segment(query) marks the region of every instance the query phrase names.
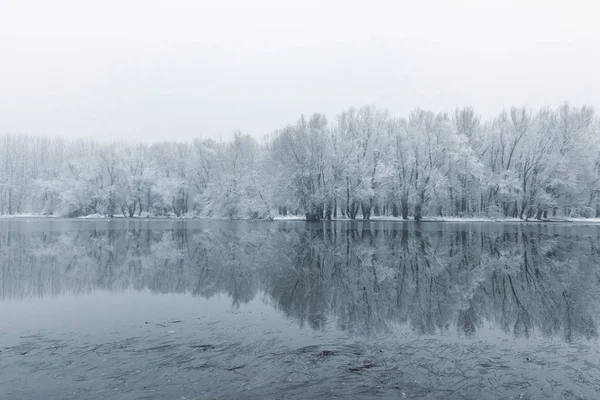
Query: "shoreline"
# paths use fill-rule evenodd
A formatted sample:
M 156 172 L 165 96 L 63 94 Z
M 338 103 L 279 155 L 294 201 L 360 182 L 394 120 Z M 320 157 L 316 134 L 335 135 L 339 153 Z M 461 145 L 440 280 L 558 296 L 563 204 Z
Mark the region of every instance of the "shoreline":
M 558 217 L 539 220 L 535 219 L 526 220 L 517 218 L 497 218 L 495 219 L 483 217 L 425 217 L 420 221 L 416 221 L 412 218 L 404 219 L 400 217 L 386 216 L 374 216 L 367 220 L 359 218 L 353 220 L 346 218 L 335 218 L 330 220 L 308 221 L 302 216 L 277 216 L 271 219 L 239 219 L 211 218 L 187 216 L 183 217 L 157 216 L 137 216 L 133 217 L 117 216 L 109 217 L 96 214 L 95 215 L 76 217 L 65 217 L 50 215 L 22 214 L 16 215 L 0 215 L 0 221 L 23 220 L 67 220 L 71 221 L 80 220 L 84 221 L 97 220 L 127 220 L 138 221 L 151 220 L 174 221 L 233 221 L 256 222 L 366 222 L 387 222 L 410 223 L 429 223 L 433 222 L 456 223 L 502 223 L 535 224 L 544 223 L 559 224 L 563 223 L 592 224 L 600 224 L 600 218 L 580 218 Z

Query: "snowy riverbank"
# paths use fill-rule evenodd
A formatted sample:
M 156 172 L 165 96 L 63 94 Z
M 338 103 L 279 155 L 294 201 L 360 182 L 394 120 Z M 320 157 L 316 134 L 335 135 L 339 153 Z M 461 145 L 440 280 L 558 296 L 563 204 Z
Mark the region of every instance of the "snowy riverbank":
M 500 218 L 478 217 L 424 217 L 421 222 L 491 222 L 514 223 L 533 223 L 537 222 L 558 223 L 600 223 L 600 218 L 577 218 L 559 217 L 540 220 L 534 219 L 530 219 L 527 221 L 517 218 Z M 369 221 L 394 222 L 415 222 L 412 217 L 406 220 L 401 217 L 387 216 L 372 216 Z M 276 221 L 306 221 L 305 217 L 301 215 L 287 215 L 285 216 L 277 216 L 272 219 Z M 334 218 L 333 221 L 350 221 L 350 219 L 344 218 Z M 359 218 L 354 221 L 366 221 Z
M 573 223 L 600 224 L 600 218 L 555 217 L 541 220 L 533 219 L 525 220 L 517 218 L 492 218 L 482 216 L 478 217 L 424 217 L 421 222 L 441 222 L 464 223 L 492 222 L 509 223 Z M 147 214 L 140 216 L 136 216 L 132 218 L 121 215 L 117 215 L 110 217 L 99 213 L 73 218 L 64 217 L 56 215 L 50 215 L 23 213 L 24 214 L 0 215 L 0 220 L 37 219 L 72 219 L 91 220 L 122 219 L 145 220 L 151 219 L 186 220 L 228 220 L 230 219 L 200 217 L 195 215 L 173 216 L 163 216 Z M 401 217 L 387 216 L 372 216 L 369 221 L 358 218 L 353 221 L 392 222 L 403 222 L 412 223 L 416 221 L 411 217 L 406 220 Z M 294 221 L 303 222 L 307 220 L 304 215 L 279 215 L 273 217 L 271 221 Z M 347 218 L 335 218 L 331 221 L 352 221 Z M 269 221 L 267 218 L 261 221 Z

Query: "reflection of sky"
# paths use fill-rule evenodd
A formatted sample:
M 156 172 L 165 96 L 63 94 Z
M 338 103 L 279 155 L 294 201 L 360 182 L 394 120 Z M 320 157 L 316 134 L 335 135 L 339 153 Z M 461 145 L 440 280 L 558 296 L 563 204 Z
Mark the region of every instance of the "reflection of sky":
M 105 333 L 130 326 L 142 325 L 146 322 L 156 323 L 187 318 L 198 315 L 223 314 L 231 308 L 230 300 L 217 296 L 207 299 L 181 294 L 153 294 L 148 290 L 139 291 L 131 290 L 120 292 L 110 292 L 98 290 L 88 295 L 77 296 L 69 294 L 49 297 L 7 301 L 3 303 L 0 309 L 0 318 L 5 324 L 4 331 L 25 330 L 29 331 L 40 330 L 61 330 L 69 332 L 94 333 L 101 331 Z
M 67 295 L 4 301 L 0 310 L 0 335 L 3 345 L 16 345 L 23 336 L 42 334 L 51 336 L 74 335 L 92 340 L 104 337 L 138 337 L 159 332 L 167 337 L 171 335 L 190 334 L 181 330 L 188 329 L 191 322 L 198 328 L 193 332 L 195 339 L 209 338 L 224 333 L 244 341 L 260 340 L 263 335 L 277 335 L 300 344 L 310 345 L 315 338 L 336 340 L 347 336 L 337 330 L 334 323 L 328 323 L 321 332 L 315 332 L 308 327 L 299 328 L 297 324 L 290 322 L 283 312 L 277 310 L 263 300 L 266 294 L 260 293 L 254 300 L 233 309 L 231 296 L 220 295 L 209 298 L 196 297 L 189 294 L 154 294 L 147 290 L 138 291 L 129 290 L 120 292 L 95 291 L 91 294 L 82 296 Z M 426 341 L 433 338 L 437 341 L 466 345 L 488 343 L 508 351 L 528 352 L 532 346 L 565 346 L 561 338 L 550 338 L 533 329 L 528 338 L 507 335 L 496 328 L 493 323 L 485 321 L 474 336 L 467 336 L 459 332 L 455 327 L 432 334 L 417 335 L 407 324 L 389 323 L 385 332 L 376 332 L 370 335 L 350 335 L 383 344 L 408 343 L 414 340 Z M 586 343 L 596 352 L 600 351 L 600 344 L 597 339 Z
M 3 301 L 0 310 L 0 336 L 5 346 L 18 341 L 20 336 L 35 335 L 39 333 L 52 335 L 73 334 L 90 338 L 114 335 L 125 337 L 143 336 L 146 332 L 164 331 L 163 334 L 177 334 L 181 327 L 196 323 L 202 328 L 195 333 L 199 338 L 220 331 L 232 333 L 255 340 L 260 339 L 261 331 L 272 330 L 284 331 L 288 336 L 301 335 L 310 329 L 300 329 L 290 324 L 282 313 L 267 305 L 259 297 L 233 310 L 232 299 L 226 295 L 220 295 L 209 298 L 196 297 L 189 294 L 154 294 L 147 290 L 138 291 L 128 290 L 119 292 L 95 291 L 89 295 L 77 296 L 68 294 L 59 296 Z

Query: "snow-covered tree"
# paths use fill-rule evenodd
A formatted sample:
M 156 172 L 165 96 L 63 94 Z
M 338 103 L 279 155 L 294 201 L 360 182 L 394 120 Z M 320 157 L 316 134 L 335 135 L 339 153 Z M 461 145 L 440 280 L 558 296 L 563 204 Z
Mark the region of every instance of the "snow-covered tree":
M 261 142 L 238 131 L 229 142 L 197 139 L 190 143 L 161 142 L 150 145 L 120 142 L 106 143 L 90 140 L 70 140 L 10 134 L 0 136 L 0 214 L 30 213 L 75 216 L 94 214 L 127 216 L 154 215 L 193 216 L 219 218 L 271 218 L 277 213 L 303 214 L 310 220 L 340 218 L 370 218 L 372 214 L 412 217 L 418 220 L 428 215 L 514 217 L 543 219 L 555 216 L 600 217 L 600 120 L 591 106 L 575 106 L 565 103 L 558 107 L 535 110 L 513 107 L 489 119 L 482 118 L 470 107 L 456 109 L 451 115 L 418 109 L 404 118 L 391 116 L 389 112 L 372 106 L 347 109 L 330 122 L 321 113 L 305 117 L 268 135 Z

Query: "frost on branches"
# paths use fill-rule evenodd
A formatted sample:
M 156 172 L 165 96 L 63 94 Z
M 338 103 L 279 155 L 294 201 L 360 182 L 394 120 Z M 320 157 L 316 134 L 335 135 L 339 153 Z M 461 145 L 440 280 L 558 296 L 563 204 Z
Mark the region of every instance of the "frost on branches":
M 0 215 L 32 214 L 64 216 L 161 216 L 238 219 L 270 219 L 277 216 L 300 216 L 308 220 L 369 218 L 385 216 L 418 220 L 424 217 L 473 217 L 543 219 L 555 216 L 600 218 L 600 121 L 588 105 L 578 108 L 565 104 L 555 109 L 530 110 L 514 107 L 488 120 L 483 120 L 470 108 L 457 109 L 452 115 L 417 109 L 405 118 L 392 117 L 388 111 L 371 106 L 347 109 L 330 122 L 324 115 L 301 116 L 297 122 L 268 135 L 261 141 L 238 132 L 230 142 L 197 139 L 191 143 L 164 142 L 151 145 L 120 143 L 105 144 L 88 140 L 69 140 L 21 135 L 0 136 Z

